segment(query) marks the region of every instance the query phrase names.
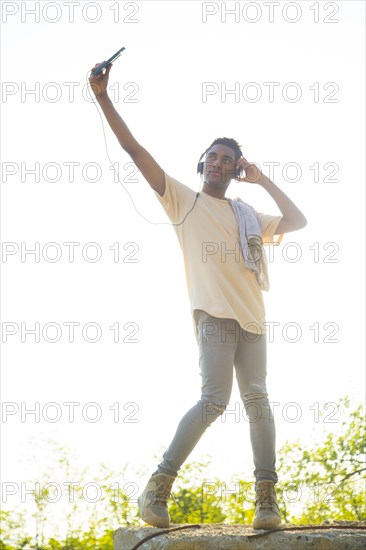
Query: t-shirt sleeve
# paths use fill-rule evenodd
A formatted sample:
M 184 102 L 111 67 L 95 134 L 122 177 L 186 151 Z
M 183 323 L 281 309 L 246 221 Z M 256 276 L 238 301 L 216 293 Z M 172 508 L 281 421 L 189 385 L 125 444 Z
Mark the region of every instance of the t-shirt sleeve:
M 187 186 L 165 173 L 165 181 L 166 187 L 163 197 L 158 192 L 154 190 L 155 195 L 164 209 L 172 223 L 180 223 L 186 212 L 186 206 L 190 204 L 195 198 L 195 192 Z
M 276 234 L 276 230 L 280 221 L 282 220 L 282 216 L 277 216 L 269 215 L 256 212 L 258 220 L 262 233 L 263 244 L 271 244 L 278 245 L 282 242 L 283 234 Z

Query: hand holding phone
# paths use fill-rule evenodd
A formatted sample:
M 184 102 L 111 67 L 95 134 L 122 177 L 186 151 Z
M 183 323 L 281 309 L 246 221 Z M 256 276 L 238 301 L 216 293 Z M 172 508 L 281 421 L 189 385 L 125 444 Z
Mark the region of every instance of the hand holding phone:
M 122 51 L 125 50 L 125 47 L 122 47 L 121 49 L 116 52 L 113 56 L 106 61 L 104 62 L 95 69 L 94 70 L 93 68 L 91 73 L 93 77 L 98 75 L 99 74 L 110 64 L 114 61 L 120 56 Z

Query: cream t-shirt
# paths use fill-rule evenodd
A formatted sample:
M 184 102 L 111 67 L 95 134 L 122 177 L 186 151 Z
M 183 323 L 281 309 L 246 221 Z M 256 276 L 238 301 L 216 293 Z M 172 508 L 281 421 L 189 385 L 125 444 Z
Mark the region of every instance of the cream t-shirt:
M 251 333 L 266 334 L 265 319 L 265 309 L 261 289 L 258 284 L 254 273 L 245 267 L 240 245 L 239 231 L 234 213 L 227 199 L 219 199 L 201 191 L 194 207 L 181 225 L 173 226 L 183 253 L 186 278 L 192 316 L 196 337 L 197 333 L 198 310 L 203 310 L 215 317 L 236 319 L 242 328 Z M 193 206 L 197 192 L 165 173 L 166 190 L 162 198 L 156 190 L 154 193 L 163 207 L 171 222 L 179 224 Z M 282 216 L 274 216 L 256 212 L 262 233 L 263 244 L 279 245 L 284 235 L 274 235 Z

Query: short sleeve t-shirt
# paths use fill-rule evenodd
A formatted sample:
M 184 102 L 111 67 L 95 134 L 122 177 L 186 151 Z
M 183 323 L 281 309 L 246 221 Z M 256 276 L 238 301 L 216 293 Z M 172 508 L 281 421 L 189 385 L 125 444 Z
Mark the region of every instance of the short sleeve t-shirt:
M 162 198 L 156 190 L 154 192 L 171 222 L 179 225 L 173 226 L 182 250 L 191 311 L 195 333 L 197 338 L 197 312 L 202 310 L 215 317 L 236 319 L 244 330 L 258 334 L 266 334 L 265 310 L 261 288 L 257 282 L 255 273 L 245 267 L 240 245 L 239 231 L 234 212 L 226 199 L 219 199 L 201 191 L 194 207 L 190 212 L 197 195 L 195 191 L 165 173 L 166 190 Z M 261 230 L 264 244 L 280 244 L 283 235 L 275 235 L 276 229 L 283 216 L 274 216 L 256 212 Z

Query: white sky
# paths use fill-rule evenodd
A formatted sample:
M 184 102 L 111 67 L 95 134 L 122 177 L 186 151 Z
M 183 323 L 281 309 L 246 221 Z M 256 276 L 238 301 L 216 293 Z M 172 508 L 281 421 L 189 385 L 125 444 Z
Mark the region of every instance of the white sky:
M 242 14 L 248 2 L 238 2 L 239 22 L 233 15 L 222 21 L 221 3 L 181 2 L 80 2 L 75 7 L 75 20 L 70 23 L 67 2 L 55 2 L 44 12 L 45 2 L 2 2 L 2 242 L 19 251 L 2 258 L 2 321 L 20 329 L 2 345 L 2 401 L 20 409 L 57 402 L 63 418 L 55 423 L 14 414 L 2 422 L 3 447 L 2 480 L 19 482 L 42 475 L 48 452 L 41 443 L 48 435 L 73 449 L 81 464 L 95 467 L 102 461 L 117 468 L 128 463 L 134 468 L 156 469 L 155 456 L 168 446 L 180 418 L 199 397 L 200 384 L 197 348 L 193 333 L 181 253 L 173 229 L 167 225 L 152 225 L 137 214 L 126 191 L 114 178 L 106 152 L 101 120 L 94 104 L 85 99 L 88 70 L 123 46 L 127 47 L 110 72 L 110 95 L 133 133 L 169 174 L 198 191 L 200 184 L 195 165 L 203 150 L 218 136 L 237 138 L 247 159 L 258 163 L 269 176 L 268 162 L 279 163 L 272 180 L 302 209 L 309 223 L 304 230 L 286 234 L 270 265 L 271 292 L 264 294 L 268 322 L 280 323 L 268 348 L 268 387 L 271 400 L 280 404 L 275 413 L 278 446 L 296 437 L 321 438 L 321 429 L 336 429 L 346 418 L 340 409 L 333 417 L 338 423 L 314 422 L 314 402 L 320 410 L 349 393 L 356 403 L 364 399 L 364 231 L 365 71 L 364 2 L 315 2 L 279 3 L 272 23 L 268 6 L 258 1 L 246 13 L 249 20 L 262 13 L 257 22 L 247 22 Z M 204 436 L 188 460 L 213 455 L 213 473 L 227 479 L 233 474 L 252 473 L 248 425 L 228 414 L 225 423 L 217 421 Z M 139 212 L 152 222 L 169 222 L 148 184 L 137 174 L 137 182 L 124 182 Z M 272 198 L 262 188 L 233 181 L 227 195 L 240 196 L 262 213 L 280 214 Z M 53 344 L 29 335 L 21 342 L 21 323 L 30 328 L 56 322 L 62 330 L 61 339 Z M 129 160 L 103 118 L 110 158 L 120 165 L 120 181 L 130 173 L 124 166 Z M 36 242 L 47 256 L 47 243 L 57 243 L 63 256 L 55 263 L 29 255 L 21 262 L 21 247 L 34 248 Z M 103 415 L 99 423 L 86 422 L 80 409 L 89 402 L 97 402 Z M 98 343 L 88 343 L 82 339 L 81 328 L 93 321 L 103 333 Z M 97 243 L 103 257 L 95 263 L 84 260 L 80 250 L 90 242 Z M 288 342 L 281 332 L 288 323 L 297 323 L 302 335 L 297 342 Z M 302 96 L 297 102 L 286 101 L 281 94 L 288 83 L 295 83 Z M 74 423 L 69 423 L 66 402 L 78 402 Z M 66 242 L 81 243 L 75 250 L 75 263 L 69 262 Z M 75 343 L 69 343 L 66 323 L 76 322 Z M 202 90 L 206 82 L 219 91 L 203 101 Z M 39 23 L 23 10 L 37 4 L 40 11 Z M 296 411 L 287 405 L 294 401 L 302 415 L 298 422 L 286 422 Z M 119 402 L 122 421 L 115 423 L 110 407 Z M 254 86 L 245 93 L 247 83 L 255 83 L 263 98 L 253 103 Z M 114 344 L 111 326 L 119 322 L 121 341 Z M 115 264 L 110 247 L 119 242 L 120 261 Z M 40 163 L 40 182 L 31 174 L 21 175 Z M 295 162 L 301 169 L 301 177 L 294 183 L 295 170 L 284 166 Z M 294 242 L 301 255 L 297 263 L 284 259 L 286 250 L 291 259 L 295 251 Z M 136 344 L 122 341 L 137 325 Z M 230 402 L 242 410 L 236 385 Z M 98 163 L 101 178 L 93 183 L 95 172 L 87 163 Z M 270 103 L 268 82 L 276 82 L 274 101 Z M 240 97 L 219 93 L 237 85 Z M 74 181 L 70 182 L 68 163 L 77 163 Z M 24 455 L 33 453 L 36 459 L 25 467 Z M 51 181 L 57 171 L 47 163 L 59 165 L 59 181 Z M 218 12 L 202 21 L 204 9 Z M 135 250 L 135 263 L 122 262 Z M 39 86 L 39 97 L 24 92 Z M 294 20 L 297 8 L 299 21 L 288 23 L 282 13 Z M 126 102 L 129 93 L 136 90 L 135 102 Z M 314 342 L 314 326 L 319 328 L 319 342 Z M 319 182 L 315 178 L 314 165 L 319 168 Z M 314 22 L 315 9 L 319 9 L 319 22 Z M 126 422 L 133 411 L 136 423 Z M 288 88 L 288 97 L 293 98 L 294 86 Z M 338 22 L 324 23 L 325 16 Z M 58 14 L 59 22 L 47 22 Z M 119 4 L 119 22 L 114 19 Z M 314 262 L 316 246 L 320 259 Z M 99 12 L 99 22 L 91 22 Z M 56 249 L 48 248 L 50 258 Z

